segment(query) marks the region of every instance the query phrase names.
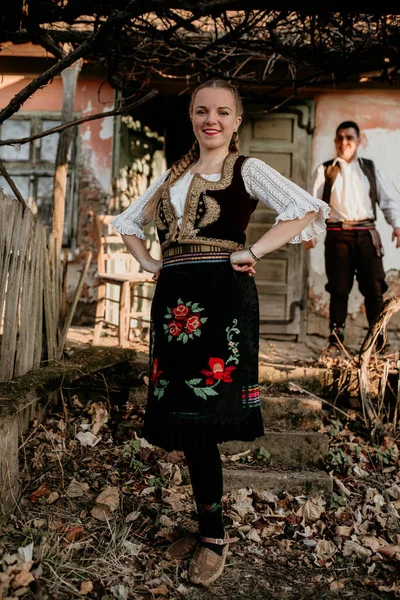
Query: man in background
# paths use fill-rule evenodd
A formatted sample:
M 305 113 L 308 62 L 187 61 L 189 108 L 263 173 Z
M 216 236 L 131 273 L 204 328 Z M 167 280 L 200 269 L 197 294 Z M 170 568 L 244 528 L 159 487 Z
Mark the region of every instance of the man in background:
M 357 152 L 360 142 L 360 129 L 354 121 L 345 121 L 339 125 L 336 131 L 335 143 L 337 156 L 319 166 L 314 177 L 312 194 L 328 203 L 332 209 L 327 225 L 327 232 L 325 244 L 325 265 L 328 282 L 326 288 L 330 295 L 330 330 L 329 343 L 332 348 L 338 345 L 338 339 L 343 343 L 348 306 L 348 298 L 356 276 L 360 291 L 364 297 L 367 318 L 370 326 L 383 307 L 383 295 L 387 288 L 382 260 L 383 251 L 379 234 L 375 226 L 377 204 L 382 211 L 387 222 L 393 227 L 392 240 L 396 242 L 396 247 L 400 248 L 400 207 L 391 194 L 381 171 L 371 160 L 358 157 Z M 308 249 L 316 246 L 316 238 L 302 244 Z M 383 335 L 377 344 L 383 346 Z

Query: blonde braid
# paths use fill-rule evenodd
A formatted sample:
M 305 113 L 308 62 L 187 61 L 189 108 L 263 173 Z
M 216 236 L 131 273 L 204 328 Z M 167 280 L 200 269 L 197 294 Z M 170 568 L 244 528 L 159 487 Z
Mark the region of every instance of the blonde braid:
M 151 219 L 155 218 L 157 207 L 164 191 L 167 185 L 172 185 L 186 170 L 190 165 L 196 163 L 200 154 L 199 145 L 197 139 L 196 139 L 189 151 L 179 160 L 172 165 L 168 178 L 158 189 L 149 200 L 146 209 L 147 216 Z
M 172 165 L 169 180 L 170 185 L 172 185 L 187 169 L 190 165 L 198 161 L 200 154 L 199 146 L 197 138 L 190 149 L 182 158 Z

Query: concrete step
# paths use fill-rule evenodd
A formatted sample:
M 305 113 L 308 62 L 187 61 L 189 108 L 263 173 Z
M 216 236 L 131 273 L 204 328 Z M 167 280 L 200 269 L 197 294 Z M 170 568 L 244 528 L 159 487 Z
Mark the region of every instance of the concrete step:
M 270 466 L 294 467 L 317 466 L 328 453 L 329 449 L 329 439 L 327 435 L 315 432 L 279 432 L 266 430 L 264 436 L 250 442 L 236 441 L 232 441 L 226 442 L 220 445 L 220 453 L 229 455 L 243 452 L 248 449 L 253 450 L 262 447 L 270 454 Z
M 260 400 L 262 413 L 265 426 L 270 429 L 279 430 L 303 430 L 316 431 L 320 428 L 322 421 L 323 408 L 321 400 L 310 398 L 306 398 L 300 395 L 280 396 L 269 396 L 265 394 L 260 394 Z
M 327 500 L 331 498 L 333 490 L 333 480 L 326 472 L 318 470 L 278 470 L 274 469 L 262 470 L 256 470 L 249 467 L 231 469 L 223 468 L 224 492 L 233 491 L 245 487 L 255 488 L 262 491 L 267 491 L 277 495 L 286 491 L 294 496 L 303 495 L 310 497 L 322 492 Z
M 335 387 L 335 375 L 333 369 L 314 367 L 276 364 L 275 366 L 259 364 L 259 383 L 266 385 L 278 385 L 285 389 L 289 389 L 289 384 L 294 383 L 317 395 L 323 395 L 328 392 L 332 393 L 332 387 Z

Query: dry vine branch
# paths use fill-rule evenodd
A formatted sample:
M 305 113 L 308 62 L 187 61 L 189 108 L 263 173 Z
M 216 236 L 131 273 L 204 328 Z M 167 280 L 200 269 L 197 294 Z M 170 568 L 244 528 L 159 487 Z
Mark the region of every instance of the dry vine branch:
M 15 139 L 10 138 L 4 140 L 0 140 L 0 147 L 3 146 L 20 145 L 34 141 L 52 134 L 59 133 L 70 127 L 77 126 L 87 122 L 112 116 L 124 114 L 154 98 L 158 93 L 158 91 L 154 89 L 144 96 L 136 101 L 119 108 L 104 112 L 99 113 L 78 119 L 74 119 L 69 122 L 47 130 L 39 134 L 23 138 Z
M 92 49 L 111 29 L 116 27 L 132 17 L 131 10 L 134 6 L 138 12 L 143 11 L 145 4 L 142 0 L 131 0 L 123 13 L 116 11 L 111 13 L 107 20 L 76 49 L 53 65 L 46 71 L 31 81 L 28 85 L 15 95 L 6 107 L 0 111 L 0 124 L 17 112 L 28 98 L 40 88 L 48 84 L 53 78 L 78 60 L 88 55 Z
M 386 329 L 387 324 L 393 315 L 400 310 L 400 297 L 393 297 L 386 301 L 383 310 L 370 328 L 360 350 L 359 361 L 359 367 L 358 371 L 360 395 L 364 414 L 364 418 L 366 425 L 372 425 L 373 429 L 381 425 L 381 418 L 376 410 L 371 397 L 369 381 L 369 364 L 372 352 L 375 346 L 380 333 Z
M 5 168 L 4 164 L 1 158 L 0 159 L 0 172 L 5 179 L 15 195 L 16 199 L 26 208 L 28 208 L 27 204 L 26 203 L 22 196 L 15 183 Z

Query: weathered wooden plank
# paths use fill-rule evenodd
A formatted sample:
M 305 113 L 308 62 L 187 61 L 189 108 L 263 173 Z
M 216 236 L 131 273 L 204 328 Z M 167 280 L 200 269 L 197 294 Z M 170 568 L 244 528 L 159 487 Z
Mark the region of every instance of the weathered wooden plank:
M 56 343 L 55 345 L 56 333 L 53 301 L 51 297 L 52 293 L 52 287 L 51 282 L 49 252 L 44 245 L 43 252 L 44 276 L 43 288 L 44 300 L 45 333 L 46 339 L 47 359 L 52 360 L 55 355 Z
M 0 202 L 2 210 L 1 218 L 0 222 L 2 225 L 0 229 L 0 311 L 0 320 L 2 316 L 7 286 L 9 266 L 11 258 L 11 244 L 15 218 L 18 213 L 19 203 L 9 199 L 3 195 L 3 198 L 0 198 Z
M 34 256 L 32 256 L 34 239 L 35 235 L 34 219 L 31 212 L 27 212 L 24 217 L 27 221 L 27 237 L 24 241 L 26 246 L 26 250 L 24 258 L 21 262 L 21 282 L 19 312 L 19 333 L 16 348 L 16 355 L 14 371 L 14 376 L 22 375 L 32 368 L 32 357 L 33 353 L 32 342 L 29 338 L 29 324 L 33 321 L 35 317 L 33 309 L 34 300 L 33 295 L 33 264 Z
M 42 225 L 39 229 L 39 241 L 37 249 L 37 269 L 36 288 L 37 288 L 35 296 L 37 299 L 37 317 L 34 330 L 35 342 L 33 362 L 33 368 L 39 368 L 44 349 L 45 335 L 43 324 L 44 300 L 44 285 L 45 269 L 44 260 L 46 256 L 46 230 Z
M 14 369 L 18 327 L 18 318 L 21 282 L 23 270 L 22 266 L 24 261 L 27 248 L 25 242 L 28 235 L 28 231 L 30 220 L 25 216 L 30 214 L 28 210 L 24 212 L 23 206 L 19 204 L 17 210 L 17 216 L 15 223 L 19 226 L 14 226 L 11 244 L 11 249 L 12 255 L 10 261 L 6 300 L 4 314 L 4 324 L 0 358 L 0 381 L 4 381 L 13 377 Z
M 41 269 L 42 255 L 42 245 L 45 244 L 45 231 L 39 219 L 32 216 L 31 234 L 29 254 L 26 258 L 27 265 L 22 278 L 22 289 L 20 311 L 20 329 L 17 347 L 16 363 L 14 376 L 23 375 L 35 366 L 39 367 L 42 347 L 42 314 L 43 306 L 42 302 L 43 288 L 43 270 Z M 37 335 L 38 325 L 41 334 Z M 42 230 L 44 234 L 43 240 Z

